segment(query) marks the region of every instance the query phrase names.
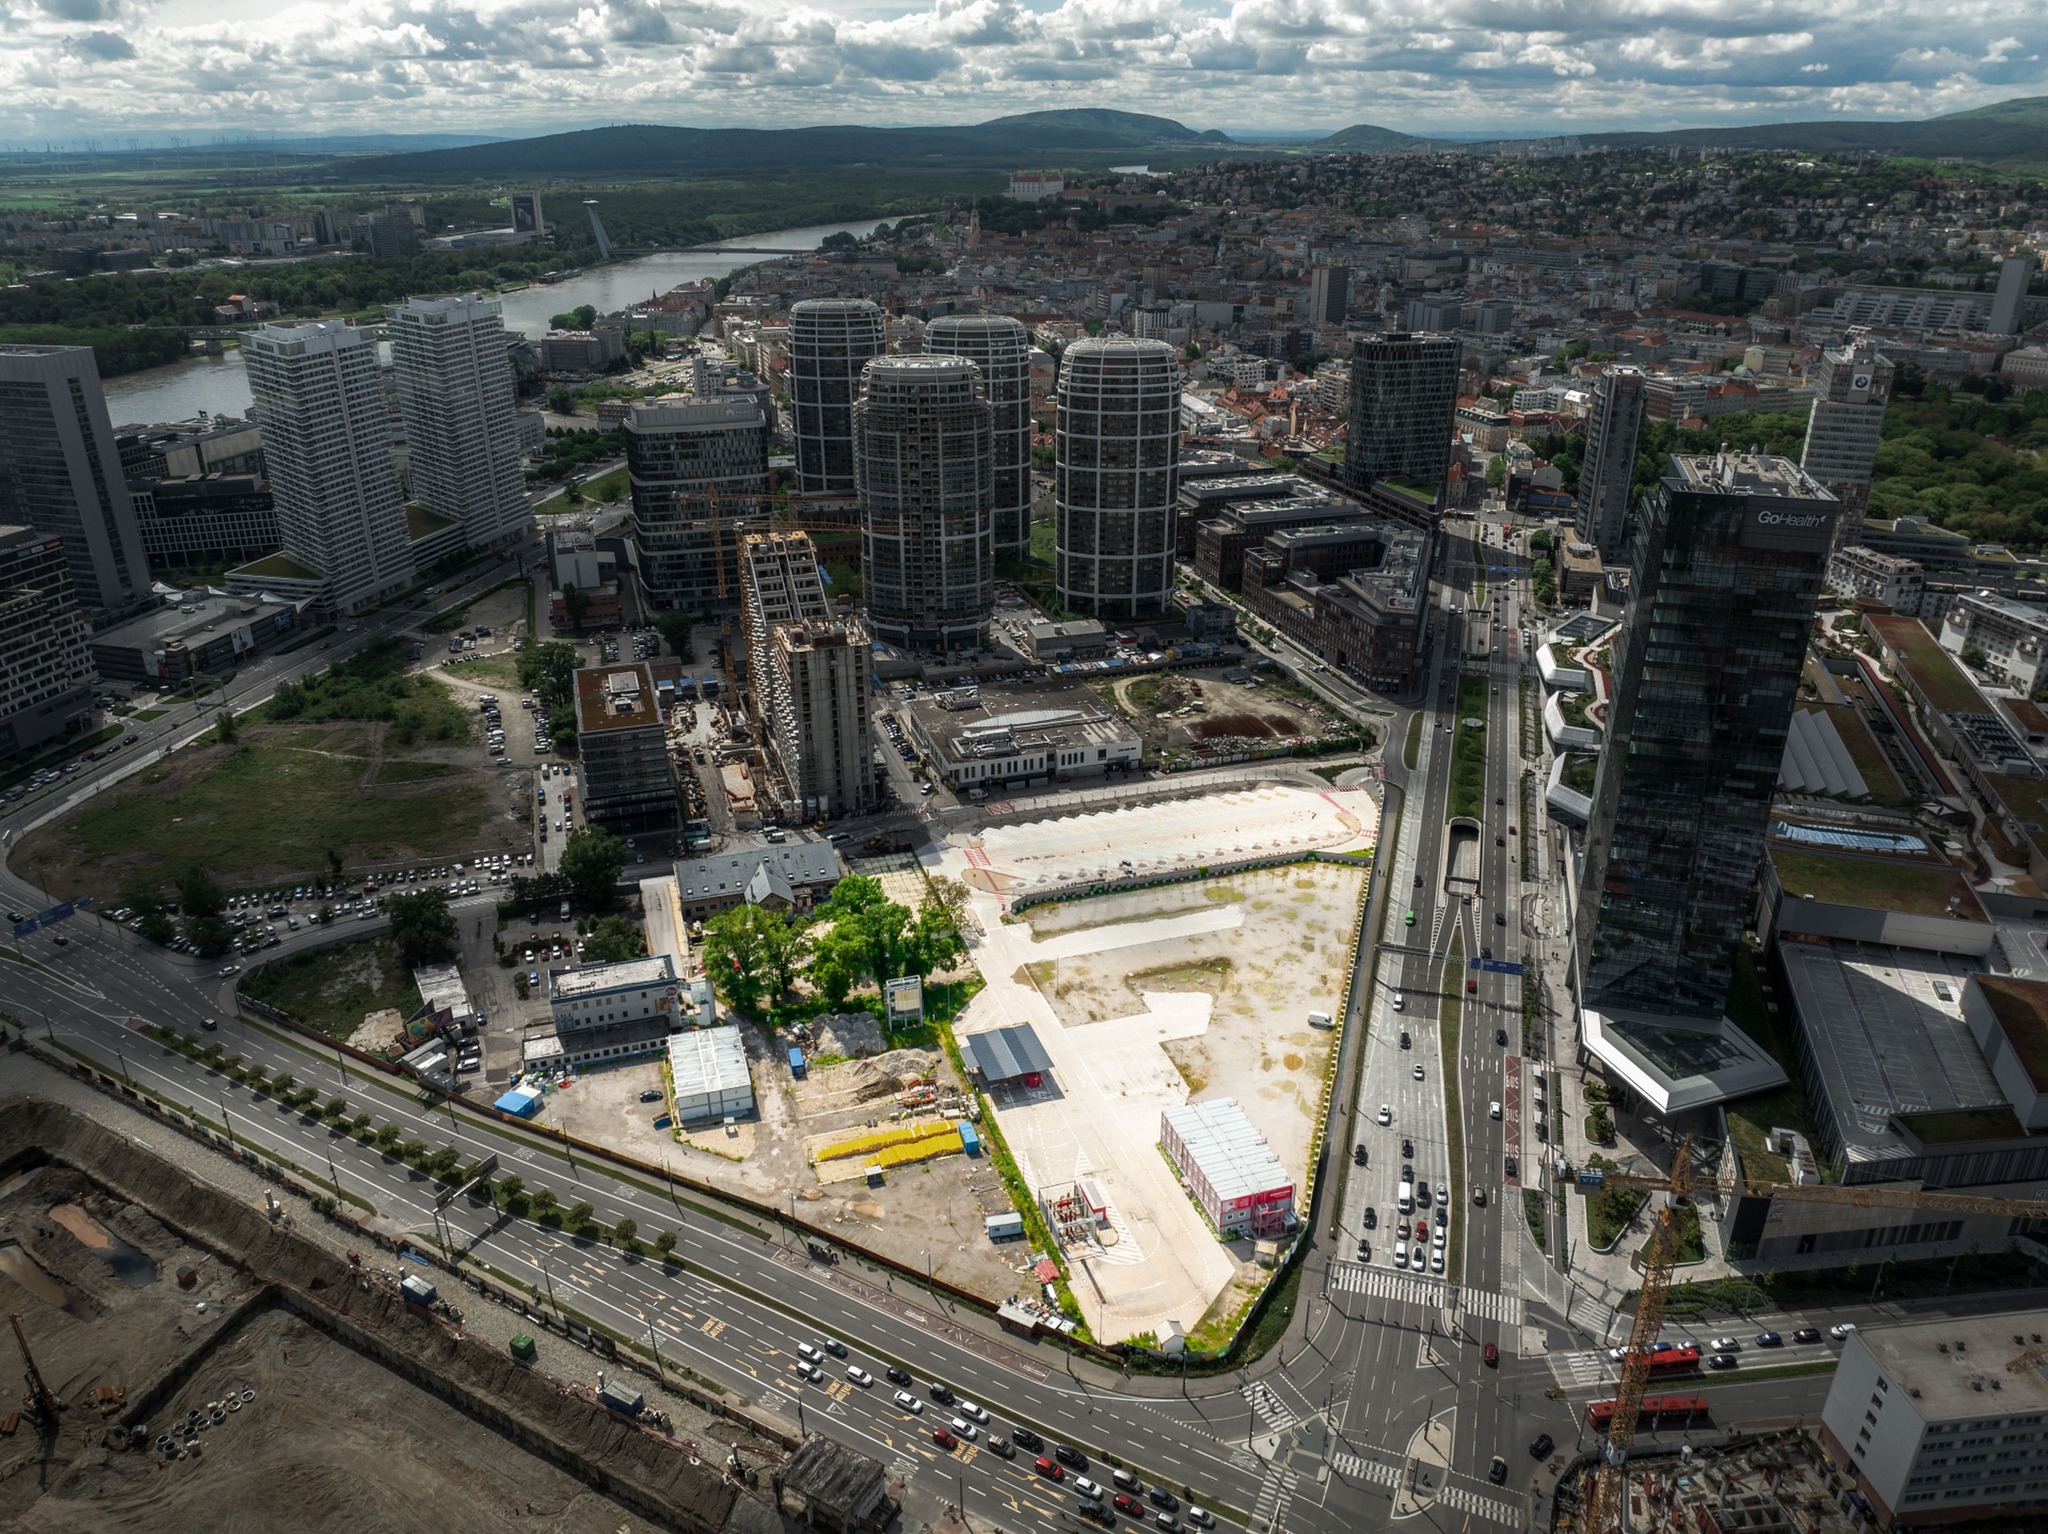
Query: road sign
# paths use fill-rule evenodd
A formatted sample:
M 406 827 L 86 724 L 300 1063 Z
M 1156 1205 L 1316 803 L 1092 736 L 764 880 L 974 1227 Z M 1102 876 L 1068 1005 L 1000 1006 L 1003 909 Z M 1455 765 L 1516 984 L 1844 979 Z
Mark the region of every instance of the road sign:
M 1580 1170 L 1576 1175 L 1577 1186 L 1583 1190 L 1596 1190 L 1604 1187 L 1604 1173 L 1597 1170 Z
M 13 925 L 12 932 L 16 938 L 26 938 L 41 928 L 49 927 L 70 918 L 78 910 L 92 905 L 93 896 L 82 896 L 75 900 L 62 902 Z

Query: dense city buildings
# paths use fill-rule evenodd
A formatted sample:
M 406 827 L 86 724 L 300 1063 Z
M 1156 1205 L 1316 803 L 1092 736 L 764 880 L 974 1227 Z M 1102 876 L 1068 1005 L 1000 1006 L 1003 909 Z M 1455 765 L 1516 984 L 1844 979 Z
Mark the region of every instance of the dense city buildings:
M 908 648 L 941 652 L 978 648 L 985 644 L 994 600 L 994 540 L 990 503 L 993 475 L 992 410 L 981 394 L 978 369 L 961 357 L 922 355 L 879 358 L 868 364 L 854 409 L 857 480 L 862 507 L 862 586 L 870 624 L 877 639 Z
M 530 499 L 524 480 L 512 374 L 500 305 L 495 299 L 467 296 L 413 298 L 385 310 L 401 415 L 405 428 L 413 501 L 430 512 L 460 525 L 462 542 L 473 551 L 494 548 L 531 531 Z
M 1753 903 L 1752 890 L 1814 612 L 1827 566 L 1838 503 L 1788 459 L 1726 452 L 1711 456 L 1673 456 L 1670 471 L 1642 506 L 1631 552 L 1629 607 L 1614 644 L 1614 693 L 1584 849 L 1575 925 L 1576 963 L 1587 1046 L 1643 1072 L 1658 1070 L 1672 1029 L 1719 1035 L 1727 1052 L 1743 1052 L 1739 1032 L 1721 1029 L 1736 947 Z
M 866 363 L 886 353 L 885 315 L 871 299 L 852 299 L 807 299 L 790 306 L 788 334 L 788 387 L 791 404 L 791 428 L 796 450 L 797 491 L 805 494 L 847 496 L 857 492 L 853 413 Z
M 1846 545 L 1857 542 L 1868 502 L 1874 464 L 1894 376 L 1893 362 L 1865 337 L 1856 336 L 1846 346 L 1823 349 L 1814 377 L 1815 395 L 1800 465 L 1836 498 L 1842 507 L 1837 526 L 1838 543 Z
M 622 422 L 642 582 L 651 603 L 663 609 L 697 610 L 710 608 L 736 596 L 740 538 L 766 521 L 769 480 L 762 409 L 751 397 L 718 395 L 704 401 L 673 395 L 633 405 Z
M 873 656 L 864 626 L 854 615 L 836 613 L 826 593 L 815 547 L 807 533 L 751 534 L 744 539 L 741 558 L 742 626 L 748 654 L 748 683 L 755 717 L 759 719 L 786 786 L 792 816 L 832 818 L 865 812 L 876 803 L 877 777 L 867 715 Z
M 1575 528 L 1581 540 L 1594 546 L 1603 560 L 1618 563 L 1625 558 L 1624 538 L 1630 506 L 1635 465 L 1644 416 L 1644 375 L 1641 369 L 1626 364 L 1603 368 L 1588 416 L 1576 503 Z
M 1178 488 L 1180 361 L 1172 345 L 1159 341 L 1105 337 L 1076 340 L 1062 355 L 1059 382 L 1055 481 L 1057 589 L 1060 601 L 1073 611 L 1111 621 L 1153 616 L 1164 609 L 1173 586 L 1175 504 Z
M 94 668 L 88 644 L 91 629 L 72 592 L 70 555 L 62 539 L 52 533 L 18 526 L 0 526 L 0 759 L 32 749 L 83 726 L 91 717 Z
M 990 502 L 996 560 L 1019 560 L 1028 554 L 1031 508 L 1031 447 L 1032 423 L 1030 336 L 1021 322 L 1006 316 L 950 315 L 936 317 L 925 327 L 924 350 L 927 354 L 960 356 L 974 363 L 979 372 L 979 390 L 991 409 L 992 459 Z
M 1376 480 L 1388 480 L 1434 497 L 1441 489 L 1450 460 L 1458 394 L 1460 346 L 1456 337 L 1399 332 L 1360 338 L 1351 357 L 1351 402 L 1344 467 L 1349 484 L 1360 491 Z
M 231 590 L 272 591 L 314 602 L 325 611 L 349 614 L 386 599 L 411 583 L 414 567 L 404 498 L 389 446 L 387 411 L 374 341 L 369 333 L 335 319 L 293 326 L 267 325 L 244 336 L 243 349 L 264 443 L 281 544 L 279 553 L 229 573 Z
M 0 521 L 34 528 L 61 540 L 77 602 L 101 623 L 131 611 L 148 599 L 150 572 L 92 347 L 8 344 L 0 346 Z

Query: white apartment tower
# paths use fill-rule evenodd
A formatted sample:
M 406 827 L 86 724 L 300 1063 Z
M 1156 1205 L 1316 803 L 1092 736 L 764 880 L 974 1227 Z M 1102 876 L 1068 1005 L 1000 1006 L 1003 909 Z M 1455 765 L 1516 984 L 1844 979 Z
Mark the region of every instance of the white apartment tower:
M 531 534 L 532 518 L 515 418 L 514 383 L 499 302 L 476 295 L 415 298 L 386 309 L 401 412 L 409 450 L 413 499 L 427 510 L 462 524 L 464 542 L 472 549 L 485 549 Z
M 1162 341 L 1103 337 L 1078 339 L 1062 354 L 1057 419 L 1056 509 L 1056 590 L 1066 607 L 1109 622 L 1157 615 L 1168 603 L 1173 583 L 1175 501 L 1177 497 L 1181 371 L 1177 349 Z
M 993 453 L 992 515 L 997 560 L 1022 559 L 1028 551 L 1031 502 L 1031 456 L 1030 337 L 1022 323 L 1007 316 L 947 315 L 930 321 L 923 336 L 925 353 L 965 357 L 979 369 L 982 395 L 992 411 Z
M 265 326 L 244 337 L 243 348 L 254 405 L 260 422 L 282 546 L 280 554 L 233 572 L 239 587 L 263 583 L 308 594 L 329 611 L 356 612 L 401 591 L 413 578 L 404 500 L 390 450 L 386 404 L 374 342 L 342 320 Z
M 1869 339 L 1854 335 L 1847 346 L 1825 349 L 1814 376 L 1815 396 L 1800 465 L 1843 504 L 1837 526 L 1837 547 L 1859 542 L 1871 485 L 1874 461 L 1894 373 L 1893 363 Z
M 809 495 L 852 496 L 855 492 L 853 409 L 866 363 L 887 352 L 886 319 L 878 306 L 867 299 L 812 299 L 793 304 L 790 316 L 788 385 L 797 462 L 797 491 Z
M 873 660 L 868 635 L 856 617 L 834 615 L 820 573 L 816 550 L 807 533 L 746 535 L 741 548 L 742 624 L 748 655 L 748 679 L 755 717 L 761 720 L 789 793 L 791 810 L 808 818 L 861 814 L 875 805 L 877 778 L 865 720 Z
M 1638 367 L 1619 365 L 1606 368 L 1597 384 L 1589 418 L 1577 500 L 1575 527 L 1581 539 L 1596 546 L 1604 563 L 1620 562 L 1645 403 L 1645 373 Z
M 880 357 L 868 365 L 854 414 L 859 491 L 862 501 L 862 580 L 868 619 L 877 637 L 907 648 L 936 651 L 978 648 L 986 642 L 994 601 L 992 414 L 974 364 L 958 356 Z
M 93 352 L 89 346 L 0 345 L 0 522 L 26 526 L 61 539 L 73 592 L 80 606 L 104 619 L 120 616 L 149 600 L 150 578 L 140 526 L 124 475 Z

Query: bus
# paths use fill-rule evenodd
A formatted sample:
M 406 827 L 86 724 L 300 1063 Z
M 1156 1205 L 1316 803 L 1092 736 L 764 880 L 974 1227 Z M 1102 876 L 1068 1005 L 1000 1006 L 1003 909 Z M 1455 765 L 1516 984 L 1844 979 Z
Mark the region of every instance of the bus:
M 1693 1347 L 1676 1347 L 1652 1354 L 1647 1367 L 1650 1377 L 1657 1378 L 1698 1373 L 1700 1368 L 1700 1354 L 1698 1349 Z
M 1638 1429 L 1649 1431 L 1692 1428 L 1710 1425 L 1709 1402 L 1704 1395 L 1645 1396 L 1638 1417 Z M 1585 1411 L 1586 1427 L 1602 1434 L 1606 1434 L 1614 1415 L 1615 1401 L 1590 1402 Z

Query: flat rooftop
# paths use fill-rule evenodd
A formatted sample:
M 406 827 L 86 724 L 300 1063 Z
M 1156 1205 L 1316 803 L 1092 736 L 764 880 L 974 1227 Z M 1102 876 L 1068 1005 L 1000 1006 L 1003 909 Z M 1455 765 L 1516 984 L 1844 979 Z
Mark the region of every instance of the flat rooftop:
M 1842 942 L 1787 942 L 1779 947 L 1794 1007 L 1821 1079 L 1845 1158 L 1856 1162 L 1913 1156 L 1913 1146 L 1891 1122 L 1893 1117 L 2009 1108 L 1964 1019 L 1961 1005 L 1966 981 L 1982 969 L 1968 957 Z
M 1641 1095 L 1660 1114 L 1668 1115 L 1713 1105 L 1784 1086 L 1789 1078 L 1769 1054 L 1726 1018 L 1712 1024 L 1583 1009 L 1580 1015 L 1582 1039 L 1586 1049 Z
M 571 968 L 549 970 L 550 996 L 556 999 L 583 997 L 618 989 L 632 989 L 674 983 L 673 963 L 666 954 L 651 957 Z
M 1947 916 L 1983 924 L 1988 919 L 1964 875 L 1938 857 L 1915 830 L 1873 831 L 1857 828 L 1823 826 L 1776 820 L 1765 851 L 1789 900 L 1810 896 L 1817 902 L 1927 916 Z
M 2048 985 L 2004 975 L 1987 974 L 1978 977 L 1978 983 L 2016 1057 L 2037 1092 L 2048 1093 Z
M 1865 622 L 1876 631 L 1883 644 L 1900 658 L 1900 662 L 1931 706 L 1943 712 L 1987 713 L 1989 705 L 1950 655 L 1919 620 L 1891 615 L 1865 614 Z
M 1939 1421 L 2034 1414 L 2048 1409 L 2048 1373 L 2038 1368 L 2008 1374 L 2005 1363 L 2028 1347 L 2013 1340 L 2048 1330 L 2048 1309 L 1860 1328 L 1848 1344 L 1866 1348 L 1889 1380 L 1919 1393 L 1909 1402 L 1924 1419 Z
M 656 691 L 650 669 L 643 664 L 587 668 L 575 672 L 578 734 L 594 734 L 638 728 L 659 727 L 660 717 Z
M 962 761 L 984 757 L 1001 758 L 1038 744 L 1112 746 L 1136 740 L 1135 733 L 1116 711 L 1085 686 L 1035 688 L 1005 687 L 998 691 L 983 688 L 970 706 L 949 708 L 935 698 L 922 696 L 901 705 L 898 711 L 909 714 L 917 729 L 949 760 Z
M 1792 459 L 1766 454 L 1728 452 L 1698 455 L 1673 454 L 1670 461 L 1685 489 L 1712 490 L 1733 494 L 1833 501 L 1833 497 Z
M 153 648 L 176 642 L 191 648 L 203 648 L 221 634 L 268 619 L 293 608 L 296 604 L 266 601 L 250 596 L 219 596 L 210 594 L 157 609 L 92 635 L 92 644 L 144 648 Z

